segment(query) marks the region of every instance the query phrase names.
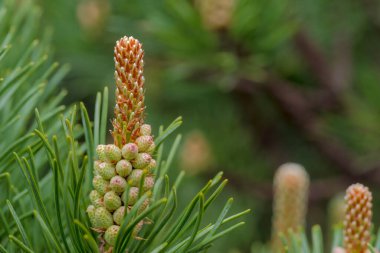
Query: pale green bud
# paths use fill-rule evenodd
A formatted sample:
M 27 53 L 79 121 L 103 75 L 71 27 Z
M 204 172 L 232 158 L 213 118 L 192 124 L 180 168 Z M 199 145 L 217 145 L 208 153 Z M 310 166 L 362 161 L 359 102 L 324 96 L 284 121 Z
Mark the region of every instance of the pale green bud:
M 139 188 L 135 187 L 131 187 L 129 188 L 128 197 L 128 201 L 129 202 L 125 203 L 127 191 L 124 192 L 122 196 L 123 201 L 125 205 L 134 205 L 136 202 L 138 198 L 139 194 Z
M 147 166 L 151 162 L 152 158 L 151 155 L 150 155 L 146 153 L 139 153 L 136 157 L 132 162 L 133 167 L 136 169 L 142 169 Z
M 109 227 L 113 225 L 113 218 L 111 214 L 107 209 L 103 207 L 98 207 L 100 208 L 96 208 L 94 218 L 94 224 L 93 224 L 95 228 L 103 229 L 107 229 Z
M 96 210 L 95 206 L 91 205 L 89 205 L 86 211 L 89 217 L 90 221 L 93 227 L 95 224 L 95 212 Z
M 113 217 L 114 221 L 117 225 L 121 225 L 122 222 L 124 218 L 125 214 L 125 210 L 126 210 L 125 206 L 123 206 L 119 207 L 113 214 Z
M 102 195 L 95 190 L 92 190 L 90 193 L 89 197 L 91 202 L 95 207 L 99 207 L 103 205 L 103 200 Z
M 98 156 L 99 160 L 103 161 L 107 161 L 107 155 L 106 157 L 105 146 L 107 145 L 101 145 L 103 144 L 99 145 L 98 145 L 96 149 L 96 152 Z
M 155 181 L 154 182 L 154 177 L 150 176 L 144 178 L 143 189 L 144 193 L 145 192 L 153 189 Z
M 144 172 L 143 171 L 143 170 L 138 169 L 134 169 L 128 178 L 128 184 L 132 186 L 139 186 L 140 184 L 140 182 Z
M 135 142 L 138 147 L 139 152 L 143 152 L 147 151 L 150 146 L 154 143 L 153 140 L 152 136 L 148 136 L 150 135 L 146 136 L 141 136 L 137 138 Z
M 104 196 L 104 204 L 107 209 L 107 210 L 111 211 L 111 212 L 115 210 L 121 206 L 121 200 L 119 196 L 113 191 L 108 191 Z
M 110 145 L 106 145 L 105 150 L 106 156 L 109 162 L 115 163 L 121 159 L 121 151 L 117 146 L 113 144 L 108 144 Z
M 104 237 L 106 241 L 109 245 L 114 246 L 116 241 L 116 240 L 120 227 L 116 225 L 111 225 L 106 231 Z
M 97 170 L 99 175 L 103 177 L 104 179 L 108 180 L 112 178 L 112 177 L 116 175 L 116 172 L 114 167 L 111 163 L 105 162 L 103 162 L 98 165 L 98 170 Z
M 123 177 L 119 176 L 115 176 L 111 178 L 110 183 L 110 188 L 117 193 L 122 193 L 125 189 L 127 185 L 127 182 Z
M 124 145 L 122 149 L 122 155 L 125 159 L 130 161 L 136 157 L 138 153 L 138 148 L 136 144 L 134 143 L 129 143 L 125 145 Z
M 93 186 L 96 191 L 100 194 L 103 195 L 108 191 L 109 187 L 109 182 L 104 179 L 99 175 L 95 175 L 93 179 Z
M 152 154 L 154 151 L 156 147 L 154 141 L 147 150 L 146 152 L 149 154 Z
M 151 135 L 151 126 L 148 124 L 143 124 L 140 128 L 140 134 L 143 136 L 147 136 Z
M 116 165 L 116 171 L 120 176 L 125 177 L 129 175 L 130 174 L 132 170 L 132 166 L 130 162 L 126 160 L 120 160 Z
M 142 170 L 146 171 L 148 173 L 153 173 L 154 169 L 156 168 L 157 164 L 155 159 L 151 159 L 150 163 Z

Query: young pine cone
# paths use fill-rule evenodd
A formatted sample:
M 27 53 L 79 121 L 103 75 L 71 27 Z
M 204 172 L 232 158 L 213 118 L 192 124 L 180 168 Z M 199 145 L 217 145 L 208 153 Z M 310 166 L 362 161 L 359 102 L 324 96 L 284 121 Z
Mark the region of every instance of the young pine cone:
M 116 44 L 114 54 L 115 65 L 116 95 L 115 117 L 113 121 L 113 132 L 114 144 L 98 145 L 96 149 L 98 160 L 94 162 L 94 172 L 93 185 L 94 189 L 90 194 L 91 205 L 86 209 L 94 230 L 101 233 L 101 235 L 107 243 L 108 248 L 114 246 L 121 225 L 125 216 L 143 194 L 154 189 L 154 174 L 156 162 L 152 157 L 155 147 L 150 125 L 144 123 L 144 99 L 143 54 L 142 47 L 138 40 L 131 37 L 122 37 Z M 140 222 L 133 231 L 133 236 L 136 238 L 144 223 Z M 149 198 L 140 207 L 139 212 L 144 211 L 149 205 Z
M 346 204 L 345 216 L 344 223 L 344 248 L 346 249 L 346 253 L 366 253 L 368 250 L 368 244 L 370 240 L 371 235 L 370 234 L 372 214 L 372 195 L 368 188 L 361 184 L 353 184 L 347 189 L 345 198 Z
M 282 249 L 282 243 L 280 237 L 281 234 L 287 236 L 289 230 L 293 230 L 295 232 L 304 226 L 309 184 L 309 177 L 303 166 L 293 163 L 286 163 L 278 168 L 274 178 L 274 198 L 272 228 L 272 244 L 273 252 L 284 252 Z

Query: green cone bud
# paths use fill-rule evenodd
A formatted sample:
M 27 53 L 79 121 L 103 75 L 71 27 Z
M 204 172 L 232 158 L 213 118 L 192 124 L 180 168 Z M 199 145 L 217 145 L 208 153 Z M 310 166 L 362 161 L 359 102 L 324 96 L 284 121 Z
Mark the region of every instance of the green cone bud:
M 139 232 L 140 232 L 144 224 L 143 220 L 142 222 L 141 220 L 135 227 L 133 230 L 132 235 L 133 237 L 137 237 Z
M 129 161 L 125 160 L 120 160 L 116 165 L 116 171 L 120 176 L 125 177 L 129 175 L 132 171 L 132 165 Z
M 95 224 L 95 210 L 96 210 L 95 206 L 91 205 L 89 205 L 86 211 L 89 217 L 90 221 L 93 227 Z
M 105 235 L 104 237 L 106 241 L 109 245 L 114 246 L 116 241 L 116 240 L 120 227 L 116 225 L 112 225 L 106 230 Z
M 139 186 L 140 184 L 141 179 L 144 172 L 143 171 L 143 170 L 138 169 L 134 169 L 128 178 L 128 184 L 132 186 Z
M 127 182 L 123 177 L 119 176 L 114 176 L 110 181 L 110 187 L 113 191 L 117 193 L 123 193 L 127 185 Z
M 152 154 L 154 152 L 155 148 L 156 147 L 154 141 L 147 150 L 146 152 L 149 154 Z
M 113 214 L 113 217 L 114 221 L 117 225 L 121 225 L 122 222 L 124 218 L 125 214 L 125 206 L 123 206 L 119 207 Z
M 135 142 L 138 147 L 139 152 L 144 152 L 148 150 L 150 146 L 154 143 L 153 140 L 152 136 L 148 136 L 150 135 L 146 136 L 141 136 L 137 138 Z
M 151 126 L 148 124 L 143 124 L 140 128 L 140 134 L 143 136 L 147 136 L 151 135 Z
M 100 194 L 103 195 L 108 191 L 109 187 L 109 182 L 104 179 L 99 175 L 95 175 L 93 179 L 93 186 L 96 191 Z
M 115 163 L 121 159 L 121 151 L 116 145 L 110 144 L 108 145 L 106 145 L 105 150 L 106 156 L 108 161 Z
M 98 165 L 98 170 L 97 170 L 99 175 L 103 177 L 104 179 L 108 180 L 112 178 L 112 177 L 116 175 L 116 172 L 114 167 L 111 163 L 105 162 L 103 162 Z
M 138 148 L 136 144 L 134 143 L 129 143 L 125 145 L 124 145 L 122 149 L 122 155 L 125 159 L 130 160 L 134 159 L 137 156 L 138 152 Z
M 103 205 L 103 200 L 102 195 L 95 190 L 92 190 L 89 195 L 91 203 L 96 207 L 99 207 Z
M 98 172 L 99 169 L 99 165 L 103 162 L 99 160 L 95 160 L 97 161 L 94 161 L 94 174 L 96 175 L 100 174 Z
M 114 192 L 112 191 L 108 191 L 104 196 L 104 204 L 108 211 L 113 211 L 120 207 L 121 205 L 121 200 L 119 196 Z
M 150 201 L 149 199 L 145 199 L 143 203 L 141 205 L 138 211 L 138 214 L 142 213 L 145 209 L 149 207 Z
M 153 172 L 157 165 L 156 160 L 152 159 L 151 158 L 151 162 L 147 165 L 149 166 L 146 166 L 143 170 L 147 172 L 148 173 L 153 173 Z
M 94 224 L 93 224 L 95 228 L 103 229 L 107 229 L 109 227 L 113 225 L 113 218 L 111 214 L 107 209 L 103 207 L 98 207 L 100 208 L 96 208 L 94 216 Z
M 128 200 L 126 197 L 127 191 L 124 192 L 122 196 L 122 199 L 125 205 L 130 205 L 128 206 L 134 205 L 137 201 L 139 194 L 139 188 L 135 187 L 130 187 L 129 191 Z M 125 202 L 126 200 L 128 201 L 127 203 Z
M 106 157 L 105 146 L 107 145 L 98 145 L 96 149 L 96 152 L 98 156 L 99 160 L 103 161 L 107 161 L 107 155 Z
M 153 189 L 155 181 L 154 182 L 154 177 L 150 176 L 144 178 L 143 189 L 144 193 L 145 192 Z
M 136 157 L 132 162 L 133 167 L 136 169 L 142 169 L 148 165 L 149 165 L 152 159 L 151 155 L 150 155 L 146 153 L 139 153 Z

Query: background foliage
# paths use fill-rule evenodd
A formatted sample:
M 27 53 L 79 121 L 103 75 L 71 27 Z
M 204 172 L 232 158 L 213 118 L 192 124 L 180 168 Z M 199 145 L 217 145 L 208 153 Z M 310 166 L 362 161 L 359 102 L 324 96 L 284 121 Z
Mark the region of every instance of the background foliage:
M 253 241 L 266 242 L 270 237 L 272 201 L 271 183 L 275 169 L 282 163 L 291 161 L 303 164 L 312 178 L 308 220 L 308 225 L 319 223 L 328 232 L 327 208 L 329 199 L 352 183 L 359 181 L 368 185 L 374 194 L 374 221 L 378 225 L 379 195 L 376 186 L 379 182 L 378 166 L 379 136 L 379 80 L 379 3 L 371 0 L 325 1 L 236 0 L 231 21 L 223 28 L 215 30 L 206 27 L 196 1 L 184 0 L 138 1 L 104 0 L 60 1 L 38 0 L 41 13 L 41 22 L 52 28 L 52 39 L 57 60 L 70 64 L 71 70 L 63 81 L 71 95 L 64 101 L 84 100 L 90 109 L 94 94 L 104 86 L 113 84 L 113 67 L 112 50 L 115 40 L 126 34 L 135 36 L 144 44 L 146 65 L 148 120 L 152 125 L 167 124 L 178 115 L 183 115 L 184 124 L 181 130 L 184 134 L 183 151 L 176 163 L 176 167 L 188 169 L 193 176 L 184 180 L 185 186 L 179 194 L 186 200 L 216 171 L 223 170 L 229 181 L 227 194 L 236 196 L 236 208 L 250 208 L 254 210 L 245 227 L 231 234 L 227 240 L 219 242 L 214 252 L 227 249 L 233 252 L 249 252 Z M 188 163 L 184 157 L 190 157 L 189 151 L 201 154 L 189 159 L 198 163 Z M 222 202 L 214 210 L 220 209 Z

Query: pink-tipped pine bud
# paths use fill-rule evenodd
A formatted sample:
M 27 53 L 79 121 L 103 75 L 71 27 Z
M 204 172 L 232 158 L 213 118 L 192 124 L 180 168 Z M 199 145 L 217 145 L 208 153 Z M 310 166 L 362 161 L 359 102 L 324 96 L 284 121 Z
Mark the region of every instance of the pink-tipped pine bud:
M 104 206 L 103 205 L 103 200 L 102 195 L 95 190 L 92 190 L 89 195 L 91 203 L 96 207 Z
M 116 225 L 111 225 L 106 231 L 104 237 L 106 241 L 109 245 L 114 246 L 116 241 L 116 240 L 120 227 Z
M 145 199 L 144 201 L 139 208 L 138 213 L 139 214 L 146 210 L 149 206 L 150 202 L 150 201 L 149 199 Z
M 155 181 L 154 178 L 155 177 L 149 176 L 144 178 L 143 189 L 144 192 L 148 191 L 153 189 Z
M 113 217 L 114 221 L 117 225 L 121 225 L 122 222 L 124 218 L 125 214 L 125 210 L 126 210 L 125 206 L 123 206 L 119 207 L 113 214 Z
M 151 126 L 148 124 L 143 124 L 140 128 L 140 134 L 143 136 L 147 136 L 151 135 Z
M 280 235 L 282 234 L 287 237 L 289 230 L 297 231 L 304 226 L 307 203 L 309 181 L 309 177 L 306 171 L 301 165 L 293 163 L 288 163 L 279 167 L 274 178 L 274 204 L 272 226 L 273 224 L 272 233 L 272 242 L 273 252 L 281 252 L 282 244 Z
M 151 159 L 151 161 L 143 170 L 147 173 L 152 174 L 157 165 L 156 161 L 155 159 Z
M 96 209 L 95 206 L 91 205 L 88 206 L 86 211 L 89 217 L 90 221 L 93 227 L 95 224 L 95 213 Z
M 345 216 L 344 225 L 344 246 L 347 252 L 348 253 L 366 253 L 368 249 L 368 245 L 370 241 L 371 234 L 370 234 L 372 215 L 372 194 L 367 187 L 361 184 L 353 184 L 347 189 L 345 198 L 346 204 Z
M 135 187 L 130 187 L 129 191 L 127 192 L 126 190 L 122 195 L 122 199 L 125 205 L 130 205 L 128 206 L 134 205 L 137 201 L 139 194 L 139 188 Z M 126 195 L 128 192 L 128 198 Z
M 152 159 L 151 155 L 150 155 L 146 153 L 139 153 L 136 157 L 132 162 L 133 167 L 136 169 L 142 169 L 147 166 L 148 166 Z
M 109 161 L 113 163 L 114 163 L 118 162 L 121 158 L 121 151 L 116 145 L 110 144 L 105 146 L 105 151 L 108 162 Z
M 109 189 L 109 182 L 101 177 L 100 175 L 95 175 L 93 179 L 93 186 L 94 188 L 99 194 L 104 195 Z
M 106 229 L 111 226 L 113 225 L 113 218 L 111 214 L 107 209 L 103 207 L 98 207 L 100 208 L 96 208 L 94 216 L 94 227 L 100 229 Z
M 127 182 L 123 177 L 119 176 L 114 176 L 110 181 L 110 188 L 115 192 L 120 194 L 120 193 L 124 192 L 125 189 L 127 185 Z
M 128 178 L 128 183 L 130 186 L 134 186 L 136 187 L 140 185 L 140 182 L 142 177 L 144 173 L 144 171 L 139 169 L 134 169 Z
M 98 145 L 96 149 L 96 152 L 98 156 L 99 160 L 104 161 L 102 162 L 107 161 L 107 158 L 105 150 L 106 145 L 101 145 L 103 144 L 99 145 Z
M 153 143 L 154 145 L 153 137 L 148 135 L 144 135 L 137 138 L 135 142 L 138 147 L 139 152 L 146 152 Z
M 129 161 L 122 159 L 124 160 L 120 160 L 116 165 L 116 170 L 117 174 L 121 176 L 122 177 L 127 177 L 132 171 L 132 165 Z
M 134 143 L 127 143 L 129 144 L 125 144 L 122 148 L 122 155 L 125 159 L 131 161 L 129 160 L 135 159 L 137 155 L 139 150 L 138 151 L 138 146 Z
M 121 206 L 121 200 L 119 196 L 114 192 L 112 191 L 108 191 L 104 196 L 104 204 L 107 210 L 111 212 L 115 210 Z
M 114 166 L 110 163 L 106 162 L 102 162 L 97 166 L 97 170 L 98 174 L 104 178 L 104 179 L 108 180 L 112 178 L 112 177 L 116 175 L 116 172 Z

